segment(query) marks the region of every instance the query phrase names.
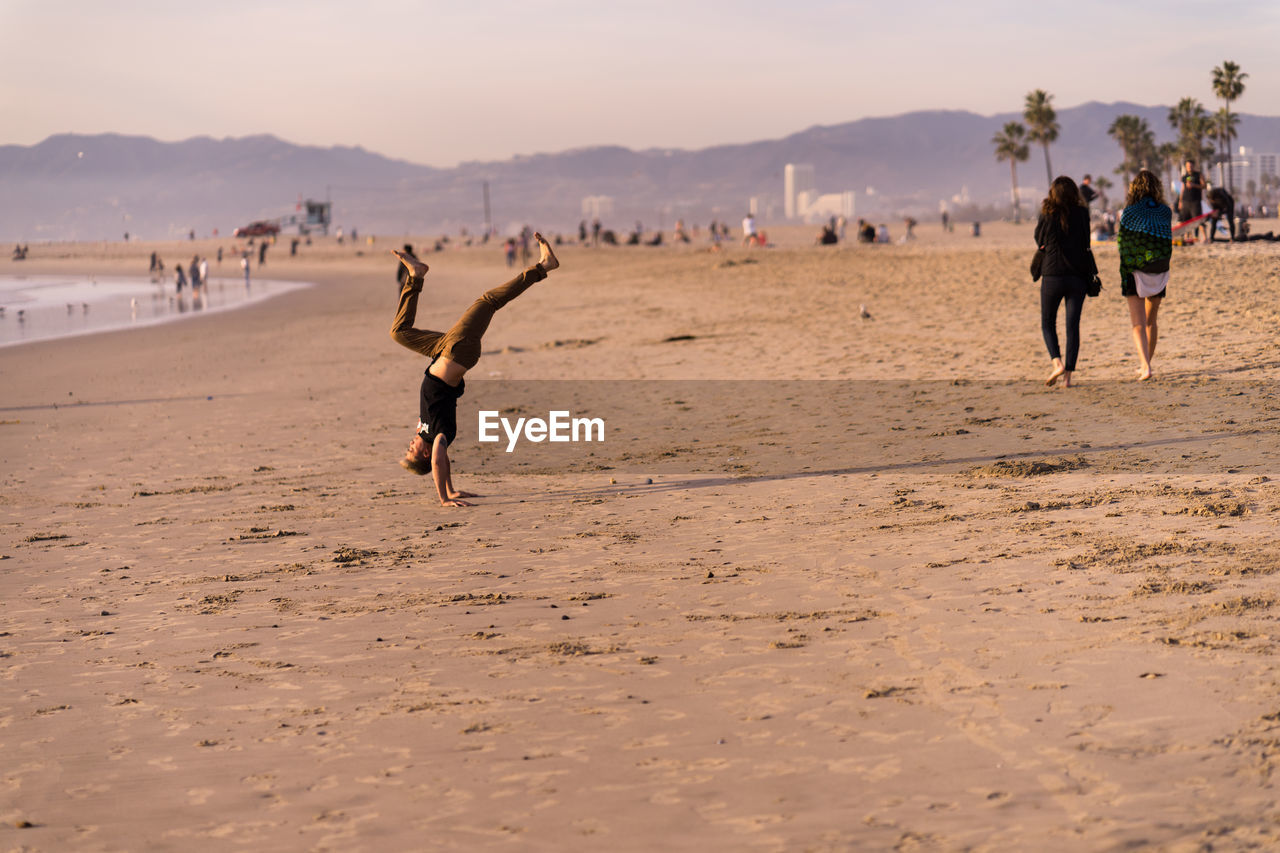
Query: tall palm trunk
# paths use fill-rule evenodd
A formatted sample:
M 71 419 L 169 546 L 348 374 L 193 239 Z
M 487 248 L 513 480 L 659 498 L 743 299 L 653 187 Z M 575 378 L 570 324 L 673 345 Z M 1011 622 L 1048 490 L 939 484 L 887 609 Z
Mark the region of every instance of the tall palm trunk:
M 1020 224 L 1021 220 L 1020 202 L 1020 198 L 1018 190 L 1016 174 L 1016 161 L 1010 158 L 1011 174 L 1011 198 L 1014 206 L 1015 224 Z
M 1049 147 L 1049 143 L 1047 140 L 1042 143 L 1044 151 L 1046 167 L 1047 181 L 1047 187 L 1052 185 L 1054 178 L 1050 162 Z
M 1229 122 L 1226 122 L 1223 131 L 1223 143 L 1225 152 L 1226 182 L 1228 193 L 1234 197 L 1233 179 L 1231 165 L 1231 137 L 1230 139 L 1231 126 Z M 1227 117 L 1229 120 L 1231 99 L 1226 99 L 1226 109 Z
M 1224 170 L 1227 158 L 1226 151 L 1226 143 L 1221 127 L 1216 140 L 1218 153 L 1218 167 L 1219 175 L 1218 186 L 1224 186 L 1226 182 L 1224 175 Z

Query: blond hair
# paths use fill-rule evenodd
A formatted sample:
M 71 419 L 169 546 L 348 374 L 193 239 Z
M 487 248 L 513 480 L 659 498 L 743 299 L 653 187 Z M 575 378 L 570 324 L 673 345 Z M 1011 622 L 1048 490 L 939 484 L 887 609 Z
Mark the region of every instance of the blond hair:
M 1129 185 L 1126 202 L 1126 207 L 1146 198 L 1150 198 L 1163 205 L 1165 202 L 1162 185 L 1158 177 L 1149 170 L 1141 169 Z
M 432 469 L 429 457 L 425 459 L 415 457 L 411 458 L 407 456 L 400 459 L 400 465 L 405 469 L 420 476 L 430 473 Z

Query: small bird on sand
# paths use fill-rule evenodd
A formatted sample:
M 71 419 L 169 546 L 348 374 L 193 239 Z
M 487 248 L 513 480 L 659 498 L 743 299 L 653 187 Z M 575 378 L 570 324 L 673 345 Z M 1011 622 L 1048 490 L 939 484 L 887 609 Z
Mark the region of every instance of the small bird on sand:
M 860 304 L 859 309 L 859 314 L 862 320 L 869 320 L 873 318 L 866 308 L 864 304 Z

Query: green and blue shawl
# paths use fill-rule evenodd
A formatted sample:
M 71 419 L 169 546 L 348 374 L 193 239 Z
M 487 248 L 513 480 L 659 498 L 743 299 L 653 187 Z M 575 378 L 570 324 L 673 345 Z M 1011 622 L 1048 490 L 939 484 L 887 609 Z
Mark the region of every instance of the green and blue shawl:
M 1172 237 L 1171 230 L 1172 212 L 1169 207 L 1150 198 L 1145 198 L 1125 208 L 1121 216 L 1117 237 L 1122 282 L 1130 287 L 1134 286 L 1133 273 L 1137 271 L 1156 273 L 1168 271 L 1172 250 Z

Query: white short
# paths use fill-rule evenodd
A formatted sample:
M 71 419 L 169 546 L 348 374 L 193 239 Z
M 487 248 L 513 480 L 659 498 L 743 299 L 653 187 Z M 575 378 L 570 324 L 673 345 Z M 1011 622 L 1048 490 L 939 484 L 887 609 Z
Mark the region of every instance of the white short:
M 1169 272 L 1155 273 L 1147 273 L 1138 271 L 1134 273 L 1135 286 L 1138 296 L 1144 298 L 1150 298 L 1164 292 L 1169 279 Z

